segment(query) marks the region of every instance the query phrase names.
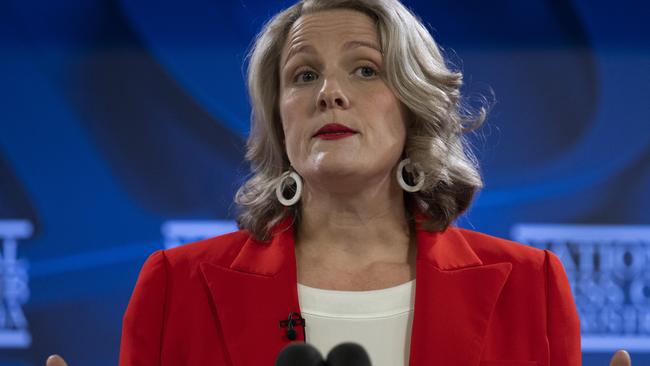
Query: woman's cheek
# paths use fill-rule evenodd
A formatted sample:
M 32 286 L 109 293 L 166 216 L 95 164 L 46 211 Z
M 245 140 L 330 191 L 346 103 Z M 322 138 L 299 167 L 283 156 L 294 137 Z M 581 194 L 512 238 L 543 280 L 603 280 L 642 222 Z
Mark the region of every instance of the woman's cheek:
M 296 103 L 303 102 L 308 96 L 309 92 L 310 91 L 303 87 L 301 88 L 293 87 L 286 87 L 284 94 L 284 99 L 290 104 L 295 105 Z

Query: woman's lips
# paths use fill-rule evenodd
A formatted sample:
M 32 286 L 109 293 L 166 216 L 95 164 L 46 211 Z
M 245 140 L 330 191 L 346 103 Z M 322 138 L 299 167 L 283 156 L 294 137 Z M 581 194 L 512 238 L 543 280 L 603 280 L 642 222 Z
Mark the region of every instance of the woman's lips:
M 329 123 L 320 128 L 312 137 L 324 140 L 333 140 L 340 139 L 352 136 L 358 133 L 358 132 L 344 125 L 336 123 Z
M 333 140 L 340 139 L 352 136 L 356 134 L 357 133 L 349 132 L 344 132 L 342 133 L 327 133 L 314 136 L 316 138 L 323 140 Z

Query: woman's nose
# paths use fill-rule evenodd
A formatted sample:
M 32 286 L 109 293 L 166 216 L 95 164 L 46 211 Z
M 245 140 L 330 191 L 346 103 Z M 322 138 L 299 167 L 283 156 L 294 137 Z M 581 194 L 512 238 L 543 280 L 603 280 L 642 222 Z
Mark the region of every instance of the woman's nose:
M 322 88 L 318 96 L 317 104 L 320 109 L 325 110 L 330 108 L 334 108 L 347 109 L 349 106 L 349 100 L 346 94 L 341 87 L 341 85 L 337 81 L 330 79 L 325 80 Z

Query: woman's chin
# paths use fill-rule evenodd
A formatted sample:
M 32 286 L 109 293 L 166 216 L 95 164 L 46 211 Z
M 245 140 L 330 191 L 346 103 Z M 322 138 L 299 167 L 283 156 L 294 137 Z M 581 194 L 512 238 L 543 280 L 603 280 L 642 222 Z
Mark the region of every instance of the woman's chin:
M 358 158 L 354 158 L 359 154 L 351 154 L 344 151 L 323 151 L 312 155 L 307 161 L 305 168 L 305 170 L 316 174 L 337 175 L 347 175 L 352 174 L 362 168 Z
M 355 167 L 349 163 L 341 162 L 327 162 L 314 167 L 310 172 L 310 175 L 323 179 L 332 178 L 342 178 L 357 175 L 361 175 L 364 173 L 358 169 L 355 169 Z
M 391 174 L 389 167 L 379 167 L 359 159 L 355 160 L 335 160 L 321 161 L 321 164 L 306 167 L 299 172 L 308 185 L 311 185 L 333 193 L 340 192 L 356 191 L 367 188 L 371 181 L 374 181 L 377 176 Z M 387 171 L 382 173 L 383 169 Z
M 358 175 L 363 176 L 363 167 L 358 162 L 350 161 L 350 159 L 322 159 L 316 164 L 309 164 L 300 168 L 299 172 L 303 178 L 318 184 L 328 182 L 334 180 L 345 180 Z

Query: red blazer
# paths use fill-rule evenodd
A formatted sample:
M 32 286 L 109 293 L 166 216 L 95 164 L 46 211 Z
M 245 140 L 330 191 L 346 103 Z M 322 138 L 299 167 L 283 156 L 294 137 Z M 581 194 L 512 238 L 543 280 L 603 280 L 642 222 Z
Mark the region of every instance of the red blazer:
M 575 306 L 563 267 L 555 254 L 471 231 L 450 227 L 447 231 L 435 233 L 417 229 L 416 295 L 410 354 L 410 366 L 534 366 L 581 366 L 579 322 Z M 195 365 L 200 366 L 272 366 L 279 351 L 290 342 L 279 324 L 292 311 L 299 312 L 293 230 L 286 220 L 275 228 L 272 240 L 266 243 L 255 241 L 247 231 L 240 231 L 152 254 L 144 264 L 124 318 L 120 357 L 120 366 L 160 365 L 165 366 Z M 298 339 L 302 340 L 302 330 L 298 327 Z

